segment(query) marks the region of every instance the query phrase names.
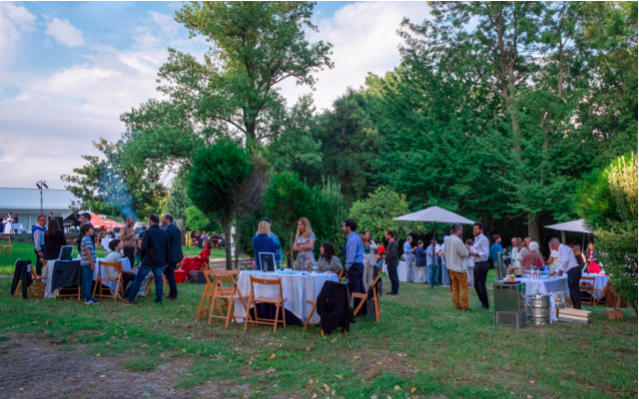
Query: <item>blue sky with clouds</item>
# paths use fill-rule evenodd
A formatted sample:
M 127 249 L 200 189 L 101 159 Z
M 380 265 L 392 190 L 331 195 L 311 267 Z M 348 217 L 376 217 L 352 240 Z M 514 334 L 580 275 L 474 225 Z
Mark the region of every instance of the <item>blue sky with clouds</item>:
M 181 7 L 182 2 L 0 2 L 0 172 L 0 187 L 31 187 L 36 180 L 47 179 L 51 188 L 64 188 L 59 176 L 85 164 L 80 155 L 97 155 L 90 142 L 101 137 L 116 141 L 125 128 L 118 118 L 121 113 L 153 97 L 162 98 L 155 89 L 158 69 L 166 59 L 168 46 L 200 56 L 208 49 L 208 44 L 200 36 L 189 40 L 187 29 L 175 22 L 172 15 Z M 318 109 L 326 108 L 350 86 L 360 87 L 369 71 L 380 75 L 399 64 L 397 28 L 405 15 L 418 22 L 429 16 L 426 3 L 382 2 L 319 2 L 315 9 L 314 22 L 321 32 L 309 32 L 308 37 L 311 41 L 323 40 L 333 43 L 335 68 L 317 74 L 318 83 L 313 94 Z M 284 81 L 279 88 L 291 106 L 300 95 L 310 92 L 308 87 L 296 86 L 294 81 Z

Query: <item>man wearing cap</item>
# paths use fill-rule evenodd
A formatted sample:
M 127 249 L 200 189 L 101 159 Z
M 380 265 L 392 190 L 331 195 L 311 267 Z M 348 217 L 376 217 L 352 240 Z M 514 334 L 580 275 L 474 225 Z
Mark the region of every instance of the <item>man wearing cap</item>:
M 269 218 L 268 217 L 264 217 L 259 220 L 261 221 L 265 221 L 269 224 L 271 228 L 270 231 L 269 236 L 273 241 L 275 245 L 276 250 L 275 255 L 275 262 L 278 269 L 281 269 L 282 263 L 282 249 L 280 240 L 278 236 L 273 232 L 272 227 L 272 223 L 271 223 Z M 257 231 L 256 234 L 257 236 Z

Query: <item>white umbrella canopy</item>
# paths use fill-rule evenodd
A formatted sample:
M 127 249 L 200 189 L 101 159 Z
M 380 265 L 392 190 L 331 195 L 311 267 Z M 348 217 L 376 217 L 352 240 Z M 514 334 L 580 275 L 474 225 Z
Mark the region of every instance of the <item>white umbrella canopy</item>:
M 439 207 L 434 206 L 413 213 L 394 218 L 395 221 L 411 221 L 424 222 L 447 223 L 453 223 L 472 224 L 475 222 Z
M 545 226 L 545 228 L 551 229 L 559 231 L 563 231 L 592 234 L 592 229 L 588 228 L 583 218 L 578 220 L 572 221 L 556 224 Z

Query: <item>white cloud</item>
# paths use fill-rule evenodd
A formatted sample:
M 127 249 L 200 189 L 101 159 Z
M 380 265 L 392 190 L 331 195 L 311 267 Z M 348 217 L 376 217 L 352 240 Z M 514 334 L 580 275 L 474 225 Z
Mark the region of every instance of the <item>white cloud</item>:
M 83 45 L 85 43 L 82 31 L 76 28 L 66 19 L 52 18 L 54 19 L 47 24 L 47 28 L 44 33 L 55 38 L 60 43 L 70 47 L 75 47 Z
M 23 33 L 29 31 L 35 30 L 34 26 L 37 17 L 32 14 L 23 6 L 0 2 L 0 55 L 0 65 L 7 64 L 11 59 L 10 54 L 19 40 L 20 41 Z
M 403 18 L 407 17 L 416 22 L 421 22 L 428 16 L 429 8 L 425 2 L 360 2 L 349 4 L 337 10 L 333 17 L 313 21 L 319 27 L 319 33 L 311 32 L 306 34 L 311 43 L 321 40 L 334 44 L 332 58 L 335 64 L 335 68 L 317 73 L 318 82 L 313 96 L 318 109 L 329 108 L 334 100 L 344 93 L 349 86 L 357 88 L 363 85 L 368 72 L 383 74 L 399 65 L 400 61 L 398 47 L 402 40 L 396 33 Z M 281 85 L 282 93 L 288 100 L 290 106 L 302 94 L 310 91 L 307 86 L 297 86 L 294 80 L 286 80 Z

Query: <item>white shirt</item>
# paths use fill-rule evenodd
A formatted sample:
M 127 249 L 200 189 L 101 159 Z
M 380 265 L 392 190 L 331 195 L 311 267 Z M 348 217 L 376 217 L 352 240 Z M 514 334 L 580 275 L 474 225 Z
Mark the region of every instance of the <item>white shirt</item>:
M 489 256 L 489 242 L 486 236 L 483 233 L 475 237 L 474 244 L 471 248 L 471 251 L 479 255 L 476 256 L 472 256 L 473 260 L 475 263 L 487 261 Z
M 577 264 L 576 258 L 572 249 L 566 245 L 561 244 L 558 249 L 560 257 L 560 264 L 558 269 L 563 271 L 565 273 L 575 267 L 578 267 L 578 262 Z
M 444 253 L 446 260 L 446 265 L 447 269 L 456 272 L 467 272 L 466 258 L 468 257 L 468 251 L 462 241 L 456 235 L 450 235 L 447 240 L 444 247 Z
M 117 251 L 111 251 L 104 259 L 105 262 L 114 263 L 118 263 L 122 261 L 122 255 Z M 116 280 L 120 277 L 115 267 L 105 267 L 105 271 L 107 275 L 101 277 L 108 277 L 109 279 Z

